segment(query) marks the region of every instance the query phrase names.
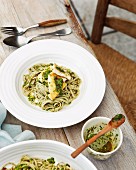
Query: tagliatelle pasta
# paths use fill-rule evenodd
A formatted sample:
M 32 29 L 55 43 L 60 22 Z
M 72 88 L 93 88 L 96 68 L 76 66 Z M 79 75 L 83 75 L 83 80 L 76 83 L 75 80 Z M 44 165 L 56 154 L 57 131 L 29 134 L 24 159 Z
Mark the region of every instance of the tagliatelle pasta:
M 61 66 L 59 66 L 56 64 L 49 63 L 51 64 L 38 64 L 31 67 L 28 74 L 24 75 L 24 82 L 22 87 L 24 95 L 27 96 L 28 99 L 31 103 L 36 105 L 40 107 L 44 110 L 54 112 L 58 111 L 62 109 L 64 105 L 68 105 L 77 97 L 79 93 L 79 89 L 81 81 L 81 79 L 73 72 L 71 70 Z
M 36 158 L 32 158 L 27 155 L 25 156 L 23 156 L 18 164 L 12 163 L 7 163 L 7 164 L 3 166 L 1 170 L 73 170 L 69 164 L 65 163 L 61 162 L 63 163 L 57 163 L 56 165 L 54 158 L 50 157 L 52 158 L 44 159 Z

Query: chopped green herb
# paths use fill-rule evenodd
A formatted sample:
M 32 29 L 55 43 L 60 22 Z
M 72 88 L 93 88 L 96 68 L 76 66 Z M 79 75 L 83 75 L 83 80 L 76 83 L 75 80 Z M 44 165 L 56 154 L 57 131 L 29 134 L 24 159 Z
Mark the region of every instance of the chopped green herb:
M 48 83 L 44 81 L 42 84 L 46 86 L 47 87 L 48 87 Z
M 56 69 L 59 70 L 59 71 L 64 73 L 64 70 L 61 68 L 56 66 Z
M 91 134 L 91 133 L 87 136 L 86 140 L 90 139 L 91 138 L 95 135 L 97 134 Z
M 68 71 L 66 72 L 71 73 L 71 70 L 69 69 L 66 70 Z
M 51 70 L 47 69 L 43 74 L 43 76 L 45 79 L 46 81 L 48 78 L 48 76 L 51 72 Z
M 46 160 L 50 163 L 54 164 L 55 162 L 54 158 L 52 157 L 50 158 L 49 158 Z
M 28 96 L 28 100 L 30 101 L 34 101 L 35 100 L 35 96 L 34 96 L 30 93 Z
M 112 121 L 117 121 L 123 118 L 123 115 L 121 114 L 117 114 L 113 119 L 112 117 Z
M 37 70 L 39 67 L 38 65 L 34 65 L 33 68 Z
M 61 94 L 62 93 L 63 79 L 62 78 L 56 79 L 58 78 L 55 78 L 56 90 L 58 92 Z
M 23 85 L 23 87 L 27 85 L 28 82 L 26 80 Z

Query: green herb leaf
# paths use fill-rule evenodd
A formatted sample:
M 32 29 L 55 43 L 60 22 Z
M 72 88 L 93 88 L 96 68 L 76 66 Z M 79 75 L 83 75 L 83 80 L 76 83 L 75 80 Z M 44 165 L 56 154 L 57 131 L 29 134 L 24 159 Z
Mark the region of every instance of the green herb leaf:
M 62 78 L 56 79 L 58 78 L 55 78 L 56 89 L 57 93 L 58 91 L 61 95 L 62 93 L 63 79 Z
M 48 76 L 51 72 L 52 71 L 48 69 L 43 73 L 43 76 L 47 81 L 48 77 Z
M 52 157 L 50 158 L 49 158 L 46 160 L 50 163 L 54 164 L 55 162 L 54 158 Z
M 59 70 L 59 71 L 64 73 L 64 70 L 61 68 L 57 66 L 56 65 L 56 69 Z

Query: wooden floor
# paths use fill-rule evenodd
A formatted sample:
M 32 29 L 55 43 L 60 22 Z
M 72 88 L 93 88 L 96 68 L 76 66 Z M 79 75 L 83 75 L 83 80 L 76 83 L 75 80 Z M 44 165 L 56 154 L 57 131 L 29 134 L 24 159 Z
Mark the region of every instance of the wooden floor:
M 94 44 L 90 42 L 90 45 L 93 49 L 97 57 L 103 68 L 107 78 L 119 99 L 129 119 L 135 130 L 136 132 L 136 63 L 128 59 L 124 56 L 118 52 L 114 50 L 105 44 L 95 45 Z

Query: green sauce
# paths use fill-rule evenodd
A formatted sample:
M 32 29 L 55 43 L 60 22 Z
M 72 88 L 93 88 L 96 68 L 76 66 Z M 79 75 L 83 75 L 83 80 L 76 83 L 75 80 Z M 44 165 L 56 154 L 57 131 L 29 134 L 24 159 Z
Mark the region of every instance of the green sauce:
M 56 65 L 56 69 L 60 71 L 61 72 L 65 73 L 63 69 L 57 66 Z
M 117 121 L 123 118 L 123 115 L 122 114 L 118 114 L 111 120 L 113 121 Z
M 48 76 L 51 72 L 51 70 L 47 69 L 43 74 L 43 75 L 46 81 L 48 78 Z
M 55 79 L 56 89 L 57 92 L 62 93 L 63 80 L 62 78 L 57 78 L 59 79 Z
M 89 146 L 92 149 L 98 152 L 104 153 L 109 152 L 113 150 L 117 147 L 119 139 L 118 134 L 116 129 L 113 130 L 105 134 L 100 137 L 94 142 Z M 98 124 L 89 128 L 85 131 L 84 137 L 85 141 L 89 140 L 91 138 L 104 128 L 107 125 L 103 123 L 99 123 L 101 124 Z

